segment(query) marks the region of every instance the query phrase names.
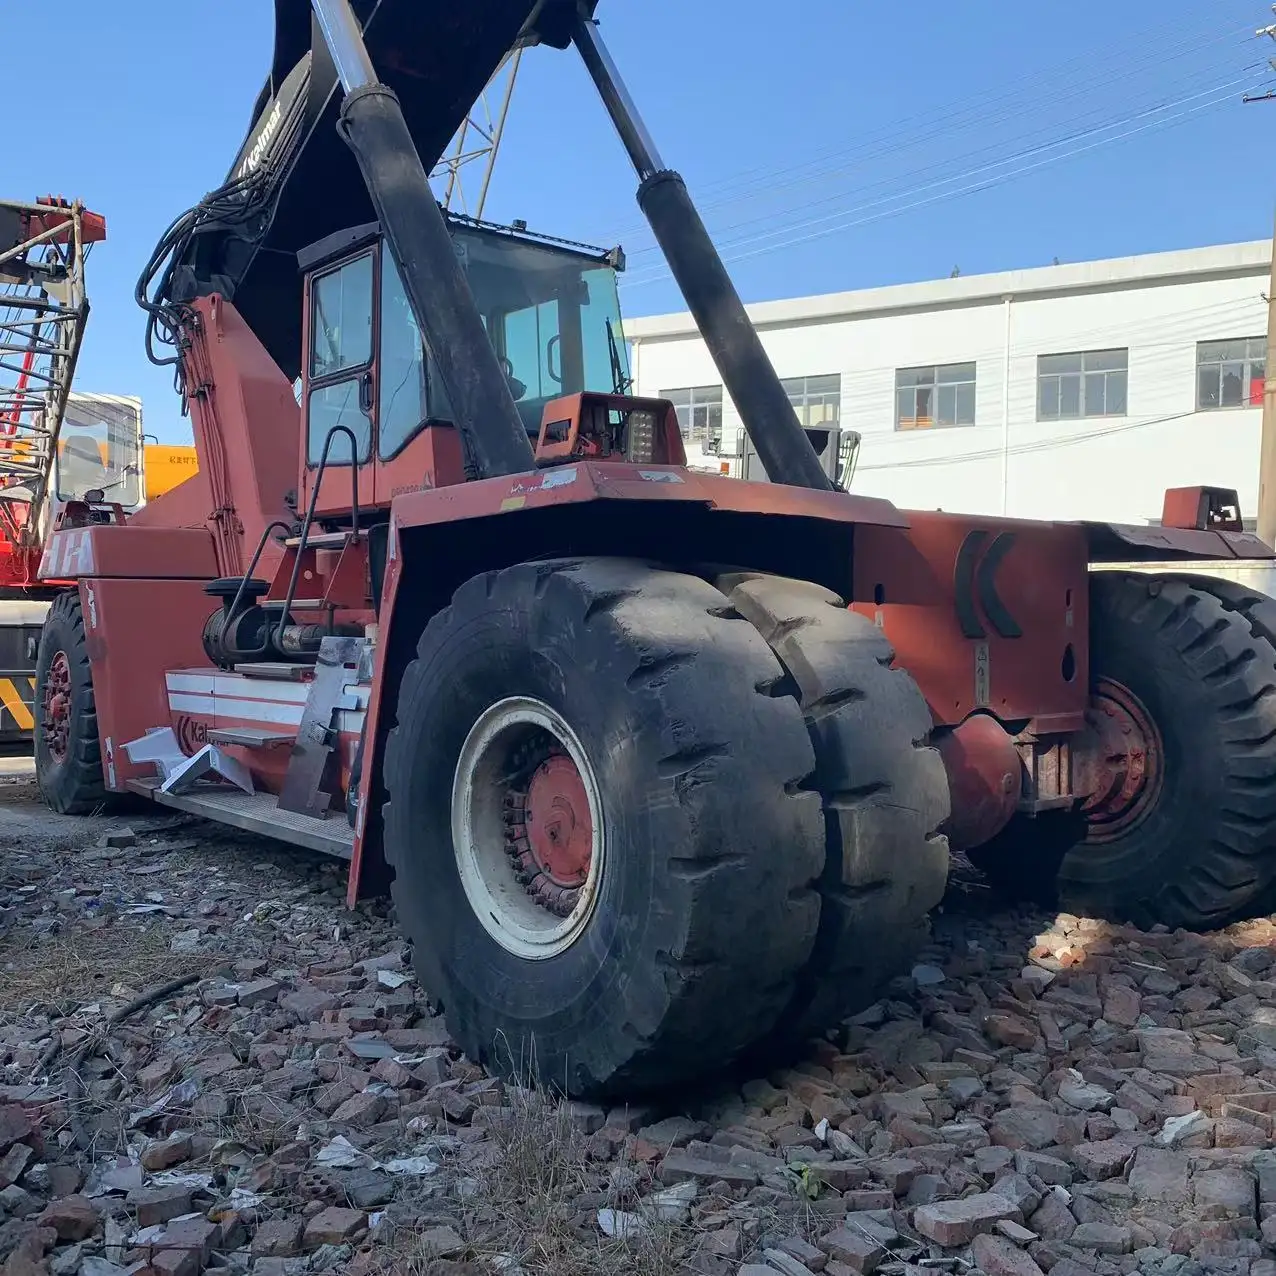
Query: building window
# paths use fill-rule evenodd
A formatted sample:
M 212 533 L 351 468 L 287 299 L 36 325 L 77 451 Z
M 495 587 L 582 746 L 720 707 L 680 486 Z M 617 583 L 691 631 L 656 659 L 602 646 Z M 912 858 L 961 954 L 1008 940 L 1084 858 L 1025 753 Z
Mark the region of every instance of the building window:
M 975 419 L 976 363 L 970 363 L 902 369 L 896 372 L 897 404 L 896 429 L 906 430 L 965 425 L 974 425 Z
M 1253 338 L 1197 343 L 1198 388 L 1197 405 L 1199 410 L 1263 405 L 1267 338 Z
M 823 426 L 836 427 L 840 417 L 841 393 L 841 376 L 836 374 L 782 380 L 782 384 L 797 414 L 799 420 L 804 427 L 815 428 Z
M 1052 420 L 1125 415 L 1127 411 L 1128 349 L 1043 355 L 1038 357 L 1038 420 Z
M 719 385 L 665 390 L 661 391 L 660 396 L 674 404 L 684 440 L 694 443 L 720 441 L 722 433 L 723 409 L 723 388 Z

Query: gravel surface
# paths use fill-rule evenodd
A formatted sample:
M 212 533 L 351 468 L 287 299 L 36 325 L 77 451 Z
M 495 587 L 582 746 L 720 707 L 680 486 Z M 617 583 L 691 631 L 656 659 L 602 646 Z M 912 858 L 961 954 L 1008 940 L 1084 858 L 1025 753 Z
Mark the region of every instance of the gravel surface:
M 0 785 L 0 1260 L 4 1276 L 312 1272 L 557 1274 L 984 1272 L 992 1276 L 1216 1272 L 1276 1276 L 1276 922 L 1262 918 L 1211 936 L 1149 932 L 999 906 L 972 872 L 958 867 L 929 948 L 881 1001 L 787 1072 L 726 1077 L 710 1092 L 673 1096 L 664 1105 L 612 1110 L 550 1100 L 525 1072 L 517 1085 L 491 1079 L 457 1052 L 419 985 L 385 902 L 343 908 L 344 866 L 163 813 L 62 821 L 39 808 L 28 780 Z M 167 984 L 169 993 L 121 1018 L 141 994 Z

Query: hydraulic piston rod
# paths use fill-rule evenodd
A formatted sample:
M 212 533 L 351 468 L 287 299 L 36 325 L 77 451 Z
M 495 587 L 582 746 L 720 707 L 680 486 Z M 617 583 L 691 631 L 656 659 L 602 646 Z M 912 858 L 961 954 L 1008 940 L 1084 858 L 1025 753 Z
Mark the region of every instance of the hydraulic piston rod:
M 572 36 L 640 180 L 638 200 L 771 481 L 829 491 L 834 485 L 825 473 L 679 174 L 666 168 L 591 18 L 579 19 Z
M 534 454 L 507 380 L 485 330 L 441 212 L 394 91 L 378 81 L 349 0 L 311 0 L 345 94 L 338 129 L 356 157 L 386 241 L 399 271 L 409 304 L 437 367 L 471 460 L 480 478 L 534 470 Z

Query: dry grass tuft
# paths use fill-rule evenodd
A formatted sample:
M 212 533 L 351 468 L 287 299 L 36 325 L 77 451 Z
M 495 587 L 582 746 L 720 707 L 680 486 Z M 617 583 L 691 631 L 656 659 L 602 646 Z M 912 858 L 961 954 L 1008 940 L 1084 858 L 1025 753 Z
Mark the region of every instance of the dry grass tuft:
M 459 1228 L 476 1270 L 523 1276 L 684 1276 L 702 1230 L 693 1223 L 670 1223 L 645 1214 L 637 1197 L 612 1186 L 629 1175 L 612 1176 L 617 1167 L 633 1171 L 632 1180 L 645 1179 L 643 1167 L 619 1157 L 604 1158 L 573 1118 L 572 1108 L 526 1078 L 527 1084 L 507 1087 L 504 1108 L 491 1110 L 489 1135 L 482 1145 L 488 1152 L 464 1168 L 449 1166 L 444 1173 L 469 1176 L 469 1190 L 421 1202 L 418 1227 L 400 1230 L 387 1245 L 376 1247 L 369 1271 L 379 1276 L 430 1276 L 441 1267 L 430 1247 L 430 1229 L 448 1220 Z M 633 1220 L 629 1235 L 620 1238 L 604 1236 L 599 1225 L 599 1209 L 620 1211 Z M 649 1195 L 653 1185 L 645 1183 L 641 1191 Z
M 116 923 L 90 929 L 73 921 L 49 935 L 38 935 L 25 928 L 0 935 L 0 1013 L 24 1014 L 37 1004 L 56 1010 L 67 1003 L 84 1003 L 113 995 L 112 990 L 118 987 L 136 992 L 208 966 L 209 955 L 175 954 L 170 950 L 170 932 L 156 923 L 129 925 Z
M 603 1272 L 620 1276 L 671 1276 L 684 1270 L 683 1264 L 694 1240 L 693 1229 L 643 1217 L 636 1203 L 609 1188 L 609 1176 L 614 1167 L 635 1168 L 631 1162 L 591 1160 L 588 1138 L 573 1120 L 571 1108 L 542 1089 L 531 1085 L 508 1090 L 508 1111 L 491 1133 L 496 1155 L 482 1179 L 482 1191 L 475 1201 L 474 1248 L 486 1256 L 509 1255 L 527 1276 L 591 1276 Z M 599 1208 L 613 1209 L 635 1219 L 631 1234 L 620 1239 L 603 1236 L 598 1223 Z

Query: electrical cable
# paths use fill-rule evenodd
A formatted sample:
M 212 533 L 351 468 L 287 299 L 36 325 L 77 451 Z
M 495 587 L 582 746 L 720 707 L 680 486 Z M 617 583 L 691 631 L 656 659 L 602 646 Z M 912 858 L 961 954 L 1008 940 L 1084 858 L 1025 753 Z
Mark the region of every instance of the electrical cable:
M 1198 59 L 1203 48 L 1226 43 L 1247 43 L 1253 31 L 1247 26 L 1223 32 L 1175 33 L 1165 44 L 1141 39 L 1129 49 L 1120 46 L 1096 57 L 1094 49 L 1049 67 L 1046 75 L 1038 68 L 997 89 L 971 95 L 964 103 L 916 113 L 861 135 L 851 147 L 827 147 L 806 160 L 776 168 L 759 166 L 704 184 L 701 210 L 707 211 L 747 200 L 755 191 L 772 189 L 781 183 L 788 190 L 804 170 L 836 159 L 843 168 L 848 161 L 879 158 L 951 134 L 985 132 L 1007 119 L 1021 119 L 1028 106 L 1047 100 L 1056 105 L 1079 97 L 1090 101 L 1095 88 L 1119 83 L 1122 97 L 1128 99 L 1132 77 L 1142 68 L 1161 68 L 1188 55 Z M 622 228 L 623 235 L 648 233 L 645 222 Z M 737 196 L 723 200 L 715 197 L 725 189 L 740 188 Z M 1120 66 L 1120 80 L 1104 68 Z M 815 178 L 837 169 L 816 169 Z
M 998 164 L 961 174 L 855 208 L 797 224 L 786 229 L 743 239 L 723 246 L 722 259 L 728 264 L 776 252 L 858 226 L 882 220 L 944 200 L 987 190 L 1041 168 L 1154 129 L 1173 125 L 1221 105 L 1227 99 L 1220 96 L 1187 110 L 1072 149 L 955 189 L 947 190 L 863 217 L 852 217 L 856 212 L 867 211 L 938 186 L 947 186 L 990 168 L 1002 167 L 1028 155 L 1011 156 Z M 671 272 L 662 267 L 622 279 L 621 288 L 629 290 L 669 279 Z M 746 251 L 734 253 L 731 249 L 760 243 L 790 231 L 815 226 L 823 228 Z M 1231 86 L 1220 86 L 1211 92 L 1218 93 Z
M 1005 448 L 1000 447 L 940 456 L 859 465 L 860 472 L 927 468 L 998 459 L 1004 455 L 1024 455 L 1061 449 L 1132 431 L 1141 430 L 1189 418 L 1199 414 L 1194 410 L 1140 421 L 1124 421 L 1120 424 L 1072 434 L 1030 441 Z M 901 431 L 876 432 L 878 437 L 901 438 Z M 933 436 L 935 430 L 903 432 L 915 436 Z M 874 433 L 862 433 L 861 451 L 865 442 L 874 437 Z M 962 430 L 982 427 L 938 427 L 945 432 L 951 429 Z
M 769 223 L 798 211 L 807 212 L 831 204 L 842 204 L 849 198 L 884 189 L 885 196 L 859 208 L 873 207 L 918 191 L 953 182 L 1092 137 L 1164 112 L 1171 108 L 1251 83 L 1253 78 L 1247 73 L 1221 84 L 1212 81 L 1208 87 L 1186 86 L 1173 102 L 1162 101 L 1128 112 L 1117 118 L 1088 123 L 1086 117 L 1077 118 L 1072 132 L 1059 136 L 1040 129 L 978 148 L 939 164 L 928 164 L 870 183 L 764 213 L 715 229 L 715 236 L 727 248 L 740 241 L 725 240 L 733 232 Z M 1003 146 L 1021 143 L 1020 149 L 926 183 L 918 183 L 892 195 L 891 188 L 902 182 L 939 173 L 951 164 L 996 154 Z M 633 260 L 660 250 L 653 244 L 632 249 L 628 255 Z M 1266 64 L 1254 63 L 1242 69 L 1246 73 L 1262 68 Z M 849 210 L 842 208 L 830 217 L 841 216 Z M 798 225 L 815 224 L 819 219 L 809 219 Z M 792 186 L 784 188 L 787 195 Z

